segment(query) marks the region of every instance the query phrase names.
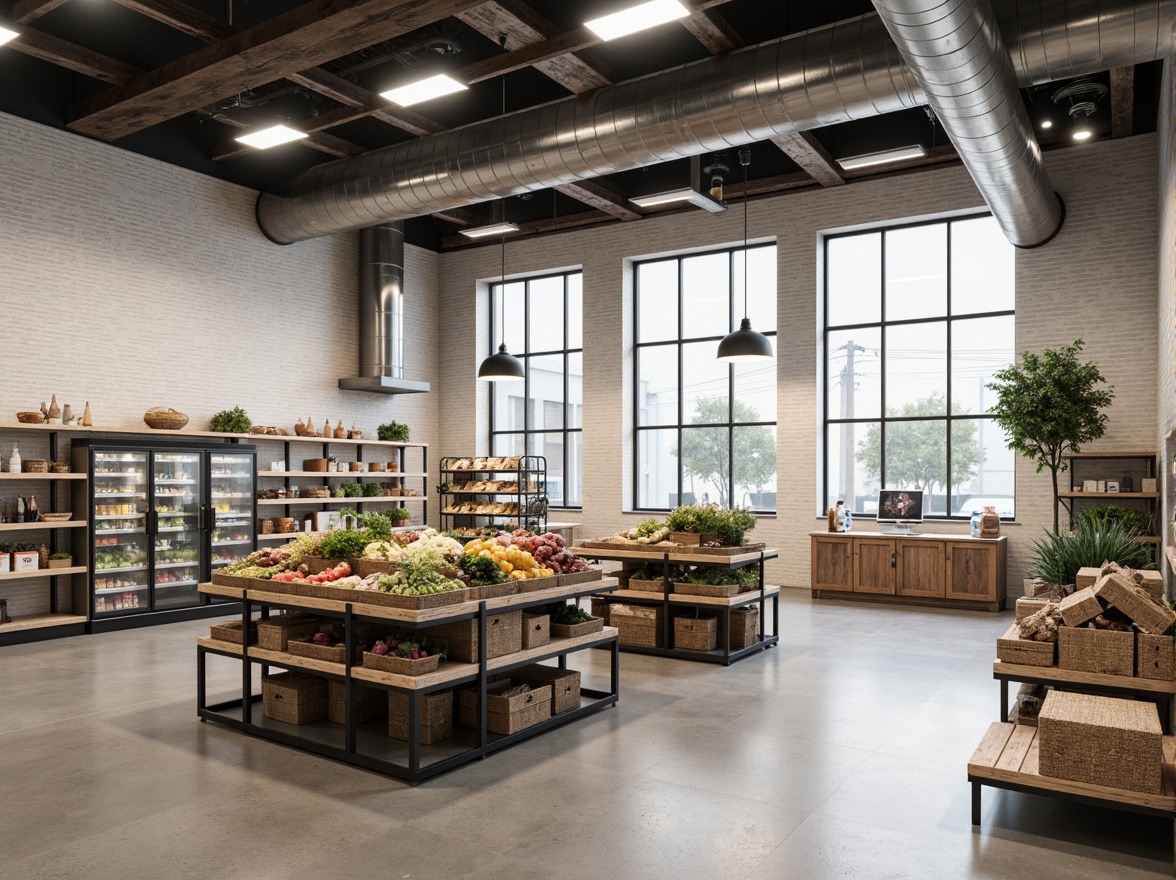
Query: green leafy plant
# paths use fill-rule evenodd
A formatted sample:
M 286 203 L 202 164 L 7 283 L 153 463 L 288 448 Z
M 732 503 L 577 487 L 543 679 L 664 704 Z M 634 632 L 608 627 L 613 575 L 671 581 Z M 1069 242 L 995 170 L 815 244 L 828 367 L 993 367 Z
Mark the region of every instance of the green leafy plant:
M 1111 504 L 1094 506 L 1082 509 L 1078 512 L 1078 519 L 1092 522 L 1105 527 L 1114 522 L 1122 522 L 1129 530 L 1138 535 L 1148 535 L 1151 530 L 1151 518 L 1148 514 L 1138 511 Z
M 360 525 L 365 533 L 367 542 L 386 541 L 391 540 L 392 533 L 391 531 L 392 521 L 389 516 L 378 512 L 370 512 L 360 513 L 350 508 L 343 508 L 339 513 L 341 518 L 349 516 L 354 518 Z
M 71 559 L 73 555 L 69 552 L 65 551 L 56 551 L 50 554 L 49 558 L 54 560 Z M 4 552 L 1 548 L 0 552 Z
M 717 511 L 717 533 L 722 544 L 726 546 L 738 546 L 742 544 L 746 532 L 755 528 L 758 520 L 748 511 L 740 507 Z
M 470 576 L 470 586 L 492 585 L 505 582 L 507 579 L 494 561 L 486 557 L 468 554 L 463 556 L 459 564 L 461 569 Z
M 647 537 L 655 533 L 664 527 L 664 523 L 655 518 L 650 518 L 640 522 L 636 528 L 638 536 Z
M 377 483 L 365 483 L 359 484 L 361 487 L 361 493 L 363 497 L 375 497 L 381 495 L 383 490 L 381 486 Z
M 10 544 L 2 542 L 0 542 L 0 555 L 5 554 L 12 552 L 12 548 Z
M 215 414 L 211 420 L 211 430 L 215 432 L 236 433 L 248 433 L 254 424 L 244 410 L 239 405 L 230 410 L 223 410 Z
M 406 442 L 410 439 L 409 425 L 395 421 L 392 421 L 378 426 L 377 433 L 378 439 L 382 441 Z
M 688 532 L 698 534 L 717 534 L 720 526 L 719 511 L 717 505 L 683 505 L 672 511 L 666 521 L 667 527 L 673 532 Z
M 544 610 L 550 617 L 552 623 L 564 625 L 573 625 L 586 622 L 594 618 L 578 606 L 573 604 L 557 604 L 544 606 Z
M 371 542 L 370 536 L 367 530 L 351 529 L 335 529 L 323 535 L 320 543 L 319 550 L 320 555 L 327 559 L 338 560 L 363 556 L 365 547 Z
M 400 507 L 387 510 L 387 515 L 392 521 L 395 524 L 406 522 L 411 519 L 411 511 L 406 508 Z
M 1053 490 L 1053 533 L 1058 534 L 1059 474 L 1067 469 L 1065 453 L 1080 451 L 1082 445 L 1101 437 L 1106 430 L 1107 417 L 1103 411 L 1114 400 L 1113 387 L 1099 388 L 1105 381 L 1096 364 L 1078 362 L 1084 341 L 1078 339 L 1071 345 L 1055 350 L 1045 350 L 1040 356 L 1025 351 L 1020 362 L 995 372 L 987 388 L 996 392 L 998 399 L 990 411 L 1009 438 L 1008 447 L 1036 462 L 1038 474 L 1048 467 L 1051 474 Z
M 1072 535 L 1061 535 L 1046 531 L 1044 540 L 1034 543 L 1029 569 L 1032 574 L 1058 586 L 1074 585 L 1079 568 L 1098 567 L 1105 562 L 1116 562 L 1125 567 L 1140 569 L 1152 568 L 1150 547 L 1137 540 L 1139 534 L 1130 530 L 1122 521 L 1112 521 L 1105 524 L 1087 520 L 1079 520 Z
M 713 585 L 747 585 L 758 583 L 758 570 L 752 567 L 727 570 L 711 568 L 698 569 L 689 573 L 681 578 L 682 582 L 694 584 Z

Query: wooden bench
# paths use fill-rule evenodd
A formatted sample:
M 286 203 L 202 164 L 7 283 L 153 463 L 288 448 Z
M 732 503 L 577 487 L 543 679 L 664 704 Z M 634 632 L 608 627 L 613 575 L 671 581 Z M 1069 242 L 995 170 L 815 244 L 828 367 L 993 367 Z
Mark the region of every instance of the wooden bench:
M 1076 801 L 1126 811 L 1176 820 L 1176 737 L 1164 736 L 1163 744 L 1162 794 L 1156 795 L 1043 776 L 1039 772 L 1038 731 L 1036 727 L 998 722 L 992 723 L 967 765 L 968 779 L 972 786 L 972 825 L 981 825 L 981 786 L 985 785 L 1015 791 Z M 1176 842 L 1176 824 L 1174 824 L 1174 842 Z

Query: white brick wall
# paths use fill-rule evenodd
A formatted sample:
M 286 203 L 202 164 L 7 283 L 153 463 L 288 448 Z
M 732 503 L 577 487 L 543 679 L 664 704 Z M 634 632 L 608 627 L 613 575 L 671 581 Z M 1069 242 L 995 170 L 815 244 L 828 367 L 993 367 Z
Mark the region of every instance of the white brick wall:
M 1085 338 L 1089 357 L 1097 361 L 1118 394 L 1102 449 L 1134 445 L 1155 431 L 1155 187 L 1156 141 L 1151 135 L 1048 153 L 1047 163 L 1055 185 L 1067 202 L 1068 220 L 1060 235 L 1049 246 L 1017 253 L 1017 348 L 1038 350 Z M 809 532 L 817 527 L 819 429 L 817 291 L 818 238 L 821 231 L 983 207 L 981 198 L 964 170 L 956 166 L 836 188 L 806 191 L 752 203 L 750 214 L 751 239 L 776 238 L 779 264 L 778 456 L 780 488 L 790 487 L 801 504 L 761 523 L 755 535 L 781 548 L 785 559 L 771 573 L 791 586 L 808 585 Z M 583 267 L 585 306 L 585 477 L 584 534 L 605 534 L 625 526 L 630 464 L 631 282 L 627 258 L 740 242 L 742 212 L 715 215 L 693 212 L 508 244 L 508 274 L 529 274 L 572 265 Z M 442 364 L 441 419 L 446 428 L 440 454 L 467 453 L 484 442 L 486 396 L 474 388 L 477 362 L 488 352 L 475 293 L 479 280 L 498 277 L 498 248 L 484 247 L 444 255 L 441 260 L 442 346 L 449 355 Z M 1018 462 L 1019 525 L 1010 526 L 1010 590 L 1016 596 L 1030 544 L 1050 522 L 1048 479 L 1024 460 Z M 966 532 L 964 525 L 937 527 L 947 531 Z
M 1172 460 L 1166 449 L 1169 435 L 1176 427 L 1176 280 L 1176 217 L 1173 204 L 1176 199 L 1176 169 L 1172 166 L 1176 155 L 1176 107 L 1174 103 L 1176 80 L 1176 70 L 1170 61 L 1164 64 L 1157 130 L 1159 158 L 1158 163 L 1158 294 L 1157 301 L 1159 414 L 1157 428 L 1157 443 L 1161 454 L 1160 473 L 1162 477 L 1163 497 L 1161 503 L 1164 547 L 1171 547 L 1176 539 L 1172 527 L 1173 491 Z M 1171 586 L 1174 573 L 1170 565 L 1161 565 Z

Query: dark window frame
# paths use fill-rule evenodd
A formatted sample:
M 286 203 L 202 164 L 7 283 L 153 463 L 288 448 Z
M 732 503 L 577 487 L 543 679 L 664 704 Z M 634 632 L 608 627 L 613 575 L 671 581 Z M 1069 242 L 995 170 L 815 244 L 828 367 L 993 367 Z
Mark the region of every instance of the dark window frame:
M 579 354 L 583 370 L 583 327 L 580 335 L 581 345 L 577 348 L 569 348 L 569 277 L 576 275 L 581 276 L 581 322 L 583 314 L 583 270 L 539 274 L 505 282 L 506 286 L 522 283 L 524 287 L 524 303 L 523 352 L 510 352 L 523 362 L 526 376 L 523 385 L 523 416 L 524 428 L 520 430 L 500 429 L 496 426 L 493 388 L 491 392 L 489 427 L 490 449 L 492 453 L 498 436 L 523 437 L 524 449 L 529 449 L 531 435 L 563 434 L 562 504 L 551 504 L 554 509 L 583 510 L 583 414 L 583 399 L 579 404 L 581 412 L 579 427 L 569 428 L 570 416 L 568 361 L 571 355 Z M 530 351 L 531 301 L 531 283 L 560 277 L 563 282 L 563 321 L 562 348 Z M 531 398 L 531 359 L 537 357 L 550 357 L 561 356 L 563 383 L 563 420 L 561 429 L 535 428 L 532 424 L 536 408 Z M 581 434 L 581 452 L 580 485 L 578 489 L 579 504 L 568 505 L 570 434 Z M 504 286 L 502 280 L 490 284 L 490 351 L 496 351 L 501 339 L 495 322 L 496 306 Z M 550 481 L 550 460 L 548 467 Z
M 942 521 L 969 521 L 970 515 L 951 515 L 952 427 L 955 422 L 969 420 L 992 420 L 989 414 L 952 414 L 953 326 L 956 321 L 1000 317 L 1016 317 L 1014 295 L 1014 309 L 954 314 L 952 307 L 952 231 L 955 223 L 992 217 L 991 212 L 976 212 L 949 217 L 892 224 L 882 227 L 823 235 L 821 253 L 823 274 L 822 323 L 822 345 L 824 384 L 822 394 L 822 498 L 830 499 L 829 472 L 829 427 L 843 424 L 878 424 L 880 428 L 880 486 L 886 489 L 885 468 L 886 427 L 888 423 L 908 423 L 922 421 L 943 421 L 945 429 L 946 467 L 948 510 L 946 514 L 926 514 L 924 519 Z M 946 365 L 946 395 L 947 413 L 943 416 L 888 416 L 886 408 L 886 328 L 935 323 L 945 323 Z M 886 321 L 886 235 L 891 232 L 934 225 L 946 225 L 945 245 L 946 253 L 945 309 L 943 313 L 927 317 Z M 876 328 L 880 331 L 881 345 L 880 366 L 880 415 L 876 418 L 831 418 L 828 368 L 829 335 L 836 332 Z M 829 292 L 829 243 L 834 240 L 881 233 L 879 269 L 880 277 L 880 308 L 878 321 L 833 325 L 829 324 L 830 297 Z M 1001 517 L 1005 521 L 1014 521 L 1016 508 L 1016 477 L 1014 470 L 1013 517 Z M 876 517 L 853 510 L 853 516 L 869 519 Z M 826 514 L 819 505 L 816 516 L 822 517 Z
M 632 422 L 633 426 L 632 499 L 634 512 L 669 512 L 672 508 L 641 505 L 641 441 L 643 433 L 675 430 L 677 447 L 680 451 L 684 428 L 726 428 L 728 433 L 728 472 L 732 490 L 729 503 L 734 503 L 734 453 L 736 428 L 764 426 L 776 429 L 779 421 L 734 422 L 735 391 L 735 372 L 733 364 L 728 365 L 728 413 L 726 422 L 700 424 L 685 422 L 683 387 L 683 349 L 688 344 L 720 341 L 727 333 L 737 329 L 743 316 L 742 299 L 736 295 L 736 258 L 744 253 L 744 246 L 735 246 L 634 261 L 633 330 L 634 345 Z M 684 337 L 683 278 L 683 264 L 686 259 L 725 253 L 728 257 L 729 303 L 729 329 L 714 336 Z M 677 335 L 674 339 L 640 342 L 640 265 L 677 261 Z M 666 348 L 676 346 L 677 360 L 677 421 L 673 424 L 641 426 L 640 356 L 643 349 Z M 683 497 L 685 481 L 680 457 L 677 472 L 677 496 L 680 502 Z M 747 246 L 748 252 L 769 248 L 776 250 L 775 241 Z M 778 339 L 777 326 L 769 330 L 755 328 L 774 341 Z M 758 515 L 775 515 L 778 508 L 752 510 Z

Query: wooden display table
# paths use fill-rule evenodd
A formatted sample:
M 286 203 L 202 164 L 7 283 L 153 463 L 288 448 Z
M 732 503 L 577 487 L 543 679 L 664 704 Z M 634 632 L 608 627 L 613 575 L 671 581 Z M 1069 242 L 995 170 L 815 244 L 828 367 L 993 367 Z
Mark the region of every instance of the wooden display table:
M 580 556 L 601 560 L 620 561 L 630 568 L 638 564 L 660 564 L 662 568 L 662 592 L 646 592 L 626 589 L 613 591 L 604 597 L 607 602 L 649 607 L 660 607 L 661 625 L 660 645 L 619 644 L 621 651 L 727 665 L 777 644 L 779 640 L 779 587 L 765 584 L 764 562 L 779 556 L 778 549 L 766 548 L 728 555 L 699 552 L 689 547 L 669 549 L 657 546 L 644 548 L 621 545 L 616 548 L 603 548 L 596 542 L 591 546 L 573 546 L 571 551 Z M 670 564 L 689 565 L 705 568 L 735 569 L 753 565 L 758 566 L 758 584 L 755 589 L 730 598 L 679 594 L 673 592 L 674 584 L 670 577 Z M 717 613 L 717 648 L 706 651 L 674 648 L 673 611 L 681 612 L 692 608 L 705 610 Z M 731 648 L 731 611 L 747 608 L 758 605 L 759 632 L 754 643 L 738 648 Z M 772 631 L 767 633 L 766 614 L 768 600 L 772 607 Z
M 984 539 L 952 534 L 889 535 L 878 532 L 835 533 L 811 532 L 811 586 L 813 598 L 832 598 L 997 611 L 1003 610 L 1006 599 L 1007 538 Z
M 610 627 L 574 638 L 553 638 L 545 645 L 487 659 L 487 617 L 497 614 L 616 590 L 616 579 L 605 579 L 544 590 L 421 610 L 312 598 L 208 583 L 199 585 L 201 594 L 242 602 L 242 644 L 201 637 L 197 641 L 197 716 L 246 733 L 416 783 L 573 720 L 617 704 L 619 693 L 619 664 L 617 630 Z M 257 609 L 265 619 L 273 607 L 339 618 L 345 630 L 346 657 L 355 657 L 359 621 L 383 621 L 400 628 L 423 629 L 449 622 L 476 620 L 481 657 L 477 663 L 444 662 L 435 672 L 417 676 L 400 675 L 346 663 L 329 662 L 280 651 L 262 649 L 250 642 L 248 623 Z M 552 658 L 564 670 L 568 653 L 599 647 L 611 649 L 610 688 L 606 691 L 581 688 L 582 703 L 511 735 L 496 735 L 487 730 L 487 685 L 489 677 Z M 271 666 L 304 672 L 345 685 L 345 723 L 318 721 L 296 725 L 264 717 L 255 705 L 262 699 L 253 686 L 253 665 L 260 665 L 263 678 Z M 458 728 L 443 741 L 423 746 L 421 720 L 428 695 L 464 684 L 477 686 L 478 700 L 478 728 Z M 387 736 L 387 720 L 357 722 L 356 686 L 370 687 L 406 695 L 408 710 L 408 740 L 402 741 Z M 206 664 L 208 655 L 230 657 L 241 663 L 241 691 L 238 697 L 213 704 L 208 703 Z
M 1162 794 L 1157 795 L 1041 776 L 1038 767 L 1038 728 L 997 722 L 991 725 L 967 765 L 968 780 L 972 787 L 971 819 L 974 826 L 981 825 L 981 787 L 985 785 L 1015 791 L 1075 801 L 1120 810 L 1176 820 L 1176 738 L 1169 736 L 1163 738 Z

